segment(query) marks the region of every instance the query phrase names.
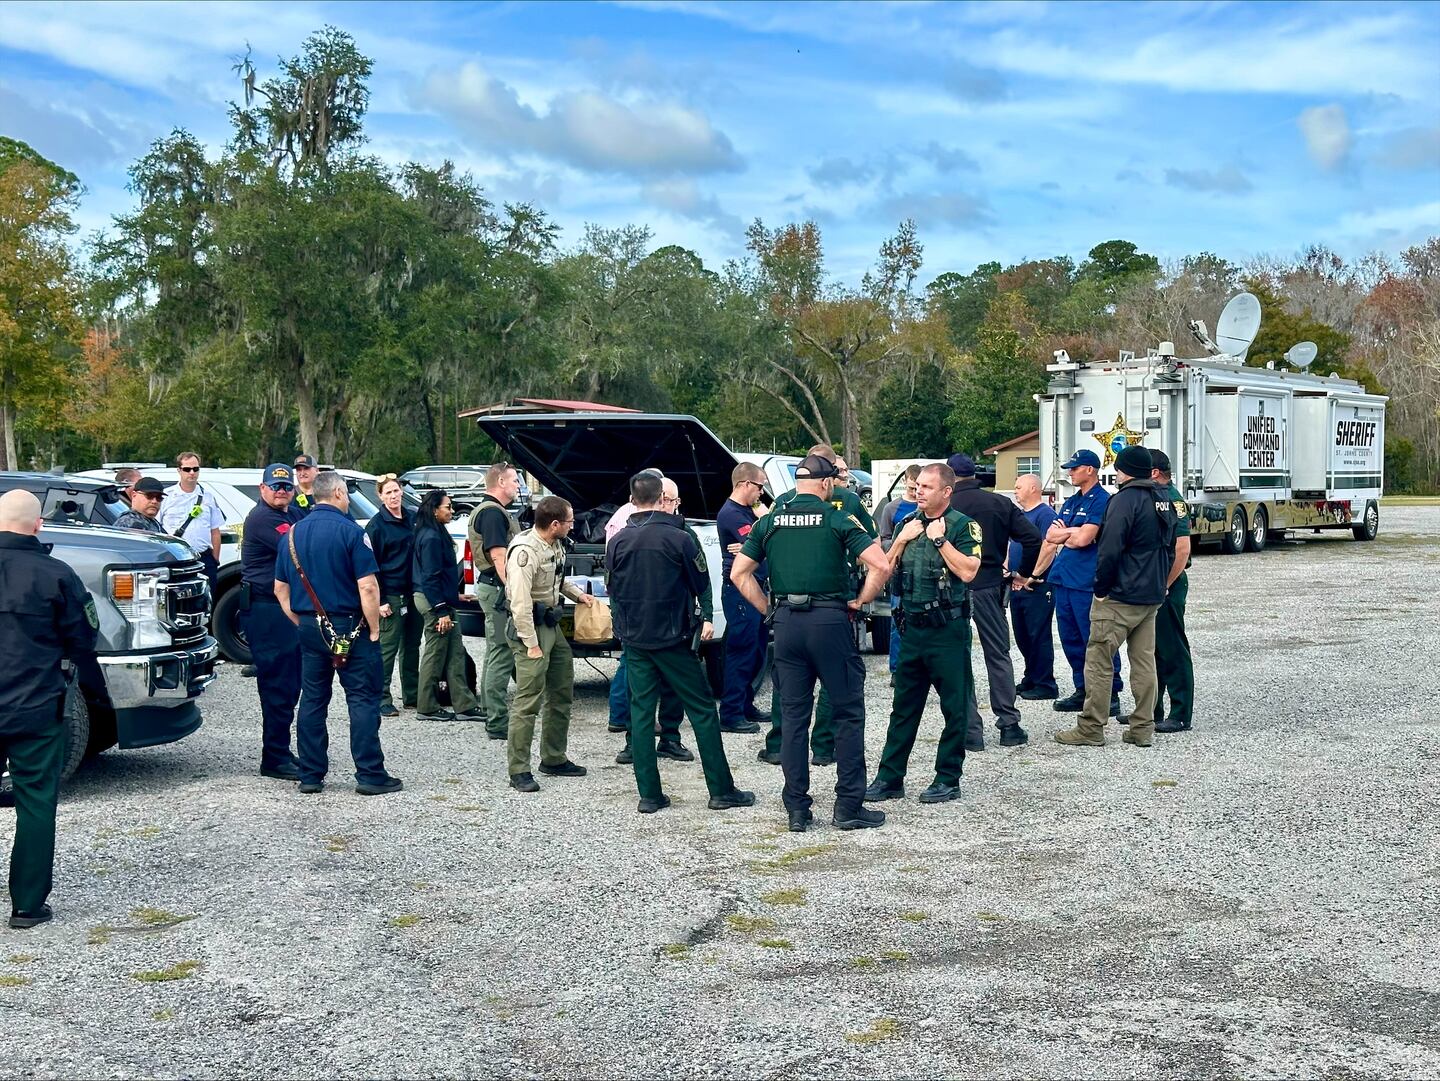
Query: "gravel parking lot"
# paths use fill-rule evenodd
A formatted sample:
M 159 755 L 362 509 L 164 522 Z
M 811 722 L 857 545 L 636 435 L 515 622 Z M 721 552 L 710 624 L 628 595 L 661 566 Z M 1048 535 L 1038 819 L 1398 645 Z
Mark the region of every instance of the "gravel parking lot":
M 1387 508 L 1380 540 L 1367 546 L 1336 534 L 1236 558 L 1204 554 L 1191 572 L 1190 625 L 1199 677 L 1197 729 L 1141 748 L 1065 749 L 1048 738 L 1065 721 L 1044 703 L 1022 703 L 1031 745 L 969 756 L 961 804 L 920 806 L 940 717 L 932 703 L 912 767 L 910 800 L 886 804 L 887 828 L 848 835 L 829 828 L 831 770 L 818 770 L 816 831 L 786 834 L 778 769 L 755 761 L 760 736 L 725 737 L 740 785 L 758 792 L 755 809 L 708 812 L 698 763 L 663 765 L 673 810 L 638 817 L 632 772 L 612 762 L 620 739 L 605 732 L 604 681 L 582 666 L 570 750 L 592 773 L 524 797 L 506 788 L 503 750 L 477 726 L 423 724 L 409 715 L 383 728 L 388 764 L 407 784 L 401 795 L 364 799 L 350 789 L 340 710 L 331 719 L 338 768 L 317 798 L 259 777 L 257 693 L 230 665 L 207 695 L 204 728 L 181 744 L 140 752 L 110 752 L 83 769 L 62 803 L 53 924 L 25 933 L 0 930 L 0 1074 L 7 1076 L 909 1076 L 1440 1076 L 1440 858 L 1435 841 L 1440 739 L 1435 720 L 1440 507 Z M 884 658 L 868 658 L 871 772 L 889 713 Z M 3 813 L 0 843 L 8 847 L 14 818 Z

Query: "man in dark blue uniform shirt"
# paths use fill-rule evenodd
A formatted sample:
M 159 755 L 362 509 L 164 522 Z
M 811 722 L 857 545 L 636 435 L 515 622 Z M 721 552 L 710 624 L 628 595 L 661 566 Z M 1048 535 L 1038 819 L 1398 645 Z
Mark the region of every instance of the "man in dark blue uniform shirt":
M 1008 551 L 1006 569 L 1010 582 L 1009 607 L 1016 644 L 1025 660 L 1024 675 L 1017 685 L 1017 692 L 1021 698 L 1029 700 L 1055 700 L 1059 695 L 1055 679 L 1053 633 L 1054 597 L 1053 588 L 1044 577 L 1057 549 L 1053 546 L 1044 546 L 1030 579 L 1022 578 L 1017 573 L 1021 565 L 1022 553 L 1020 545 L 1012 540 Z M 1057 518 L 1056 511 L 1044 500 L 1039 476 L 1035 474 L 1024 474 L 1017 478 L 1014 489 L 1016 505 L 1043 538 Z
M 726 620 L 724 686 L 719 712 L 721 731 L 750 734 L 759 731 L 759 713 L 754 704 L 756 678 L 764 666 L 768 635 L 762 613 L 749 604 L 729 578 L 734 559 L 757 521 L 754 504 L 763 491 L 764 473 L 755 463 L 740 463 L 732 472 L 732 493 L 717 514 L 717 530 L 722 553 L 722 604 Z M 755 576 L 762 589 L 766 587 L 766 569 L 762 563 Z
M 277 779 L 299 780 L 299 773 L 291 745 L 291 731 L 300 691 L 301 666 L 299 636 L 296 627 L 281 608 L 274 591 L 276 558 L 290 530 L 302 517 L 291 508 L 295 489 L 292 467 L 274 463 L 265 469 L 259 491 L 260 500 L 246 517 L 242 533 L 242 576 L 241 619 L 255 669 L 262 714 L 261 775 Z
M 1080 712 L 1085 700 L 1085 658 L 1090 629 L 1090 613 L 1093 602 L 1096 561 L 1096 543 L 1110 495 L 1098 482 L 1099 458 L 1093 451 L 1081 449 L 1062 465 L 1076 491 L 1062 503 L 1058 516 L 1045 535 L 1045 542 L 1054 552 L 1047 576 L 1054 593 L 1056 621 L 1063 650 L 1072 670 L 1075 689 L 1072 695 L 1053 703 L 1056 712 Z M 1119 658 L 1115 655 L 1110 714 L 1119 716 L 1118 693 L 1122 687 Z
M 326 718 L 336 671 L 345 690 L 357 792 L 365 796 L 400 791 L 402 782 L 386 772 L 379 738 L 382 665 L 379 643 L 380 629 L 378 567 L 363 530 L 348 517 L 349 499 L 345 478 L 329 470 L 319 473 L 313 486 L 314 510 L 288 533 L 275 561 L 275 593 L 291 622 L 300 628 L 302 690 L 297 721 L 301 793 L 320 793 L 329 764 Z

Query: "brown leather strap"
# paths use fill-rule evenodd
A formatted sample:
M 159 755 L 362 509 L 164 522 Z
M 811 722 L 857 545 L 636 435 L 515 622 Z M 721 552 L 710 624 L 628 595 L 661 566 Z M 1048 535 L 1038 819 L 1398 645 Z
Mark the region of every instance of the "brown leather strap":
M 311 600 L 317 615 L 320 619 L 328 623 L 328 617 L 306 575 L 300 562 L 292 528 L 288 536 L 288 547 L 292 562 Z

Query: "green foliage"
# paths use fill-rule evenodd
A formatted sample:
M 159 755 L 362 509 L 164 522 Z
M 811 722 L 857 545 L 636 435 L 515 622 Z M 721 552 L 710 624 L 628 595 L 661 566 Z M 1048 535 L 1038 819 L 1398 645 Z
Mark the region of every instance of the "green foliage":
M 927 288 L 928 303 L 942 313 L 947 323 L 951 339 L 958 349 L 967 350 L 973 348 L 978 339 L 978 332 L 991 302 L 998 293 L 997 278 L 1002 271 L 999 262 L 990 262 L 981 265 L 968 275 L 946 272 L 937 276 Z
M 868 434 L 866 459 L 908 457 L 945 457 L 951 441 L 948 425 L 948 415 L 952 406 L 952 391 L 946 374 L 937 364 L 924 364 L 912 373 L 899 368 L 886 377 L 880 385 L 866 430 Z
M 1404 437 L 1387 437 L 1384 454 L 1384 466 L 1385 488 L 1388 493 L 1415 493 L 1419 491 L 1418 476 L 1416 466 L 1416 446 L 1412 440 Z
M 1045 388 L 1047 375 L 1031 341 L 1021 331 L 1030 318 L 1024 300 L 1016 294 L 1002 294 L 993 304 L 979 332 L 979 342 L 970 365 L 964 368 L 947 421 L 951 448 L 978 456 L 984 449 L 1034 429 L 1038 411 L 1032 396 Z

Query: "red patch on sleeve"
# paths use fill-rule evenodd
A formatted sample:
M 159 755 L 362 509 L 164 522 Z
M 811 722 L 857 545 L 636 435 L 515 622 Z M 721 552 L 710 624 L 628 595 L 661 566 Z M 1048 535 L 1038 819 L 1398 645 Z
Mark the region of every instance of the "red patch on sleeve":
M 753 524 L 747 524 L 740 527 L 737 532 L 739 536 L 743 538 L 748 536 L 751 532 L 753 528 Z
M 291 528 L 291 524 L 287 522 L 281 522 L 275 528 L 277 533 L 283 535 L 287 534 Z

